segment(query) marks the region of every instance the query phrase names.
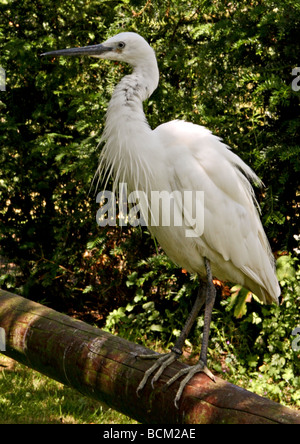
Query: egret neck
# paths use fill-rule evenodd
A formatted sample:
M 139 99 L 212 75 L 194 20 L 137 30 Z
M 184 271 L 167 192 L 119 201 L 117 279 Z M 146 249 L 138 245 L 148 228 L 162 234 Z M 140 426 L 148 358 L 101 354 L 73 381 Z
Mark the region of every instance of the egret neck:
M 99 171 L 101 170 L 104 164 L 109 175 L 113 174 L 116 182 L 124 182 L 128 183 L 130 189 L 142 189 L 147 192 L 149 191 L 148 187 L 142 186 L 141 177 L 147 182 L 150 175 L 148 157 L 150 155 L 151 137 L 152 131 L 147 121 L 143 108 L 143 101 L 149 98 L 158 85 L 159 79 L 159 73 L 155 55 L 151 48 L 144 60 L 139 62 L 134 68 L 132 74 L 125 76 L 116 87 L 108 107 L 106 118 L 105 129 L 101 141 L 106 143 L 102 152 Z

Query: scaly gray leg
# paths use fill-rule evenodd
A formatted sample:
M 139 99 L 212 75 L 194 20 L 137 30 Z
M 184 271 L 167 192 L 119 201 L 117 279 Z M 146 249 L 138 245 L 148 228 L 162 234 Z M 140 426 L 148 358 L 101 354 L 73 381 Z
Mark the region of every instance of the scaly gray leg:
M 207 282 L 199 289 L 195 303 L 182 331 L 174 346 L 170 351 L 172 352 L 161 355 L 154 354 L 138 356 L 143 359 L 155 359 L 156 363 L 146 371 L 144 376 L 137 389 L 137 395 L 143 389 L 150 376 L 154 373 L 151 383 L 152 387 L 167 367 L 179 358 L 182 353 L 182 348 L 187 337 L 201 308 L 205 301 L 204 329 L 199 363 L 194 366 L 189 367 L 180 371 L 166 383 L 167 387 L 183 375 L 187 375 L 180 384 L 179 388 L 174 401 L 176 408 L 185 386 L 195 373 L 204 372 L 213 380 L 215 380 L 213 375 L 208 369 L 206 365 L 207 361 L 207 353 L 211 318 L 212 310 L 214 305 L 216 292 L 213 284 L 211 270 L 209 261 L 205 258 L 205 263 L 207 275 Z
M 166 384 L 167 388 L 168 387 L 179 378 L 184 375 L 187 375 L 181 382 L 174 401 L 176 407 L 178 408 L 178 402 L 186 385 L 189 381 L 195 374 L 199 372 L 203 372 L 214 381 L 216 380 L 214 376 L 207 367 L 207 353 L 210 327 L 212 312 L 214 305 L 216 295 L 216 291 L 213 283 L 210 265 L 209 261 L 205 258 L 205 264 L 208 278 L 206 296 L 203 334 L 201 350 L 199 362 L 195 365 L 181 370 L 170 379 Z

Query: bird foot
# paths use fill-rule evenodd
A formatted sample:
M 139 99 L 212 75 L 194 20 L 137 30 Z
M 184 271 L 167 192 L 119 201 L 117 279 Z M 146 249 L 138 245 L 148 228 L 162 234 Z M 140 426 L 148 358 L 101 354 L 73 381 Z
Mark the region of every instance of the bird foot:
M 154 384 L 159 378 L 165 369 L 179 358 L 180 354 L 175 352 L 163 354 L 157 354 L 141 355 L 136 357 L 143 359 L 154 359 L 156 360 L 155 364 L 150 367 L 145 373 L 144 376 L 139 385 L 136 392 L 139 397 L 139 392 L 143 389 L 147 382 L 150 376 L 154 373 L 154 375 L 151 381 L 151 385 L 154 389 Z
M 183 375 L 186 375 L 184 379 L 181 382 L 178 390 L 175 397 L 174 402 L 176 408 L 178 408 L 178 403 L 182 395 L 184 389 L 187 384 L 194 375 L 201 372 L 205 373 L 211 380 L 215 382 L 215 378 L 211 371 L 207 368 L 206 364 L 201 360 L 197 363 L 198 364 L 185 368 L 182 369 L 178 372 L 166 383 L 165 387 L 167 388 Z
M 154 373 L 151 383 L 152 388 L 154 388 L 154 384 L 159 378 L 165 369 L 179 358 L 180 354 L 172 351 L 168 353 L 161 355 L 154 354 L 137 356 L 140 358 L 145 359 L 154 359 L 156 360 L 155 364 L 148 369 L 145 373 L 143 378 L 138 387 L 136 392 L 138 396 L 140 391 L 144 388 L 150 376 Z M 181 382 L 178 390 L 175 397 L 174 402 L 176 408 L 178 408 L 178 403 L 182 395 L 184 389 L 187 384 L 190 380 L 196 373 L 203 372 L 211 379 L 215 382 L 215 378 L 211 371 L 207 367 L 205 363 L 201 359 L 196 365 L 192 366 L 182 369 L 178 372 L 170 379 L 166 382 L 164 389 L 165 390 L 183 375 L 186 375 L 184 379 Z

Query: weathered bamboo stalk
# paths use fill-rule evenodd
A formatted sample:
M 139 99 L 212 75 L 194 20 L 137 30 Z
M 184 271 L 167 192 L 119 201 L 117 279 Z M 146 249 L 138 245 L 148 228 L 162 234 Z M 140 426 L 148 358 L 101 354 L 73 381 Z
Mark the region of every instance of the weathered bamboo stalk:
M 71 387 L 88 396 L 105 403 L 109 406 L 145 424 L 187 424 L 222 423 L 300 423 L 300 413 L 285 407 L 217 378 L 215 384 L 204 374 L 196 375 L 186 387 L 180 402 L 180 408 L 176 409 L 173 402 L 179 383 L 175 383 L 167 390 L 163 390 L 165 381 L 186 364 L 177 361 L 167 369 L 152 390 L 149 382 L 142 391 L 139 398 L 136 394 L 136 390 L 145 370 L 152 365 L 152 361 L 137 359 L 136 355 L 151 352 L 145 348 L 86 324 L 14 294 L 0 290 L 0 327 L 5 330 L 6 342 L 6 350 L 4 354 L 46 375 Z

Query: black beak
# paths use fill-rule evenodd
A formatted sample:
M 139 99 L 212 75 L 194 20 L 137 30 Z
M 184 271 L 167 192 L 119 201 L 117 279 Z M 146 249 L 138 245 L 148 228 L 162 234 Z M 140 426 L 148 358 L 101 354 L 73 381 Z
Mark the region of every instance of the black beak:
M 105 46 L 101 44 L 97 44 L 99 45 L 94 45 L 82 47 L 65 49 L 47 52 L 40 55 L 43 56 L 81 56 L 79 55 L 93 56 L 98 57 L 96 56 L 101 56 L 101 54 L 111 51 L 112 51 L 113 48 Z

